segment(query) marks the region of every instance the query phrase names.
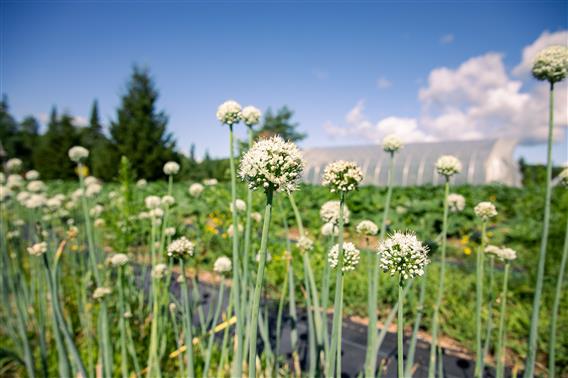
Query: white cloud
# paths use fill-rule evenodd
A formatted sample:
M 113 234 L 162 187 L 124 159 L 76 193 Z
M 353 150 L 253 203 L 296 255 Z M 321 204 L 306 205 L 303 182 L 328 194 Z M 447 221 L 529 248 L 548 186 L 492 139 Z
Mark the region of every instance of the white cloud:
M 379 77 L 381 78 L 377 79 L 377 87 L 380 89 L 386 89 L 392 86 L 392 82 L 387 79 L 384 77 Z
M 375 122 L 370 121 L 364 114 L 364 101 L 360 100 L 345 118 L 346 126 L 342 128 L 327 122 L 325 129 L 331 136 L 349 136 L 366 140 L 380 141 L 386 134 L 396 132 L 405 142 L 439 140 L 466 140 L 501 137 L 516 138 L 527 144 L 545 141 L 547 137 L 548 121 L 548 87 L 546 83 L 538 82 L 525 74 L 531 71 L 532 57 L 537 51 L 552 43 L 558 43 L 560 36 L 566 41 L 568 30 L 551 34 L 546 32 L 524 49 L 522 61 L 513 69 L 514 77 L 505 67 L 502 54 L 491 52 L 468 59 L 456 68 L 440 67 L 431 71 L 425 85 L 419 89 L 420 110 L 418 118 L 409 118 L 401 117 L 394 114 Z M 568 126 L 568 113 L 565 105 L 568 101 L 568 88 L 566 82 L 556 85 L 555 130 L 555 138 L 565 135 Z
M 453 34 L 449 33 L 444 35 L 440 38 L 440 43 L 443 44 L 451 44 L 454 40 L 455 38 Z

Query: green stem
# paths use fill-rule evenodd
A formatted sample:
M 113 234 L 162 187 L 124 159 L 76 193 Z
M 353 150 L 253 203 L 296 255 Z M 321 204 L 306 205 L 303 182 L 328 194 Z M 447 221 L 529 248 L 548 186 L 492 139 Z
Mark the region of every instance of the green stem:
M 180 332 L 177 319 L 177 315 L 175 309 L 171 309 L 170 314 L 172 321 L 174 332 L 176 336 L 175 337 L 176 346 L 178 350 L 181 348 L 182 344 L 179 337 L 180 333 Z M 177 357 L 178 357 L 179 372 L 181 377 L 186 377 L 185 370 L 183 359 L 183 354 L 179 353 Z
M 221 281 L 218 294 L 218 300 L 214 312 L 213 321 L 211 326 L 210 333 L 207 346 L 207 352 L 206 356 L 205 363 L 202 374 L 203 377 L 207 377 L 209 370 L 212 351 L 213 344 L 215 333 L 215 328 L 217 324 L 221 309 L 223 301 L 224 293 L 224 280 L 222 277 Z
M 503 286 L 501 296 L 501 306 L 499 320 L 498 342 L 497 345 L 496 358 L 497 362 L 496 373 L 497 378 L 504 378 L 504 364 L 503 357 L 504 359 L 505 341 L 505 337 L 506 327 L 505 320 L 506 312 L 507 292 L 508 278 L 510 265 L 509 262 L 506 262 L 505 266 L 503 282 Z
M 249 267 L 251 243 L 251 236 L 252 222 L 251 215 L 252 209 L 253 191 L 249 188 L 247 188 L 247 202 L 246 215 L 245 228 L 244 245 L 243 268 L 243 276 L 241 292 L 241 308 L 242 312 L 241 317 L 245 318 L 248 298 L 249 276 Z M 249 150 L 253 143 L 253 132 L 252 127 L 248 127 L 248 134 Z
M 476 367 L 474 373 L 475 377 L 481 377 L 483 374 L 483 365 L 482 340 L 481 334 L 482 322 L 481 309 L 482 311 L 483 293 L 484 267 L 484 254 L 486 235 L 486 222 L 484 221 L 482 225 L 481 245 L 478 249 L 477 253 L 476 276 L 476 312 L 475 316 L 476 326 Z
M 321 296 L 322 300 L 322 327 L 324 342 L 324 353 L 326 357 L 329 356 L 329 349 L 330 345 L 329 336 L 327 312 L 329 297 L 330 272 L 329 259 L 324 257 L 324 267 L 322 283 L 322 292 Z M 330 236 L 327 247 L 325 253 L 328 253 L 333 245 L 334 240 L 333 236 Z
M 187 370 L 188 378 L 195 378 L 193 356 L 193 338 L 192 333 L 193 319 L 191 307 L 189 302 L 188 291 L 185 275 L 184 261 L 182 259 L 180 262 L 180 266 L 182 281 L 180 284 L 184 320 L 183 324 L 185 329 L 184 328 L 185 341 L 187 360 Z
M 417 308 L 416 307 L 417 312 L 414 324 L 413 329 L 412 335 L 409 347 L 406 364 L 405 371 L 406 376 L 411 376 L 412 369 L 414 362 L 415 353 L 418 333 L 421 323 L 421 321 L 424 311 L 425 292 L 427 279 L 426 278 L 426 272 L 425 275 L 421 280 L 420 285 L 420 289 L 419 300 Z
M 279 301 L 277 313 L 276 330 L 276 339 L 275 362 L 275 367 L 274 371 L 278 374 L 279 368 L 279 362 L 280 346 L 282 323 L 282 319 L 284 304 L 286 296 L 286 290 L 288 283 L 288 272 L 290 268 L 290 264 L 291 262 L 290 258 L 286 258 L 286 272 L 283 283 L 281 289 L 281 293 Z M 288 254 L 289 252 L 288 250 L 284 253 Z
M 123 277 L 123 268 L 118 266 L 117 279 L 118 292 L 119 322 L 120 336 L 121 358 L 121 370 L 123 378 L 128 378 L 128 361 L 125 320 L 124 315 L 125 311 L 124 300 Z
M 448 211 L 449 181 L 449 177 L 446 176 L 446 179 L 444 193 L 443 218 L 442 244 L 441 249 L 440 272 L 438 289 L 434 309 L 434 313 L 432 319 L 432 340 L 430 348 L 430 359 L 428 373 L 428 377 L 431 378 L 435 377 L 436 357 L 436 351 L 439 328 L 439 315 L 444 295 L 445 279 L 446 257 L 447 236 L 448 218 Z
M 268 188 L 266 192 L 266 204 L 263 225 L 260 252 L 259 250 L 260 257 L 254 292 L 252 301 L 250 327 L 249 354 L 249 378 L 256 378 L 256 356 L 257 352 L 256 348 L 257 344 L 258 319 L 259 313 L 260 299 L 265 268 L 266 264 L 267 246 L 273 198 L 273 192 L 272 188 Z
M 397 345 L 398 353 L 397 358 L 398 374 L 398 378 L 404 378 L 404 354 L 403 345 L 404 323 L 403 315 L 404 305 L 404 295 L 403 291 L 404 287 L 404 283 L 401 276 L 399 280 L 398 291 L 398 311 L 397 334 Z
M 483 360 L 487 356 L 490 348 L 493 330 L 493 320 L 494 290 L 494 271 L 495 259 L 494 255 L 490 255 L 489 285 L 489 289 L 488 312 L 488 317 L 486 323 L 486 329 L 485 342 L 483 348 Z M 482 363 L 482 368 L 484 365 Z
M 562 289 L 564 282 L 564 277 L 566 266 L 568 259 L 568 221 L 567 221 L 564 244 L 561 262 L 559 270 L 554 299 L 552 310 L 550 329 L 549 346 L 549 377 L 552 378 L 555 376 L 555 362 L 556 343 L 557 321 L 558 314 L 561 296 L 562 296 Z
M 524 378 L 531 378 L 534 374 L 534 370 L 537 348 L 540 305 L 543 286 L 544 272 L 546 258 L 549 229 L 552 186 L 552 148 L 554 120 L 554 84 L 550 82 L 549 117 L 549 123 L 547 149 L 546 192 L 543 225 L 543 231 L 540 248 L 537 276 L 530 326 L 527 357 L 525 367 Z

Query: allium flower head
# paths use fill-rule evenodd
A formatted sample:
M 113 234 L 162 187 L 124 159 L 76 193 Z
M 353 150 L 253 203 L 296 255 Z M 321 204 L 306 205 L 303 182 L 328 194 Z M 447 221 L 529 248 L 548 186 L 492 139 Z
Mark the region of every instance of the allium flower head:
M 312 250 L 313 250 L 314 244 L 313 240 L 312 240 L 306 236 L 302 236 L 298 239 L 297 244 L 298 248 L 303 252 L 308 252 Z
M 335 225 L 339 224 L 340 201 L 335 200 L 331 200 L 324 203 L 320 209 L 320 216 L 323 222 L 327 223 L 331 223 Z M 344 224 L 348 224 L 350 217 L 350 211 L 346 205 L 344 205 L 343 212 L 343 220 Z
M 147 184 L 147 180 L 143 179 L 139 179 L 136 183 L 136 185 L 138 188 L 142 188 L 146 186 Z
M 117 267 L 126 265 L 129 261 L 129 259 L 127 255 L 122 253 L 117 253 L 111 257 L 110 262 L 112 266 Z
M 447 177 L 448 178 L 456 174 L 461 172 L 462 168 L 461 162 L 455 156 L 447 155 L 443 155 L 437 160 L 436 164 L 436 168 L 438 173 Z
M 30 170 L 25 173 L 25 179 L 29 181 L 38 180 L 40 176 L 39 172 L 35 170 Z
M 325 223 L 321 228 L 321 234 L 324 236 L 337 236 L 338 234 L 338 227 L 336 224 L 329 222 L 327 223 Z
M 168 227 L 166 228 L 165 228 L 164 232 L 166 236 L 171 236 L 175 235 L 176 231 L 176 228 L 174 227 Z
M 171 257 L 182 258 L 189 256 L 193 256 L 195 245 L 185 237 L 180 238 L 175 240 L 171 242 L 167 249 L 167 255 Z
M 164 278 L 167 272 L 168 268 L 166 264 L 160 263 L 161 264 L 156 264 L 153 268 L 151 274 L 152 278 L 159 279 L 160 279 Z
M 95 228 L 103 228 L 106 224 L 105 220 L 101 218 L 98 218 L 94 220 L 94 224 Z
M 565 168 L 558 176 L 559 180 L 559 184 L 563 186 L 568 188 L 568 168 Z
M 111 288 L 105 287 L 97 287 L 93 293 L 92 297 L 94 298 L 92 299 L 101 299 L 108 295 L 112 293 L 112 292 Z
M 232 267 L 232 263 L 230 259 L 229 258 L 225 256 L 220 256 L 222 257 L 217 258 L 215 262 L 214 263 L 214 271 L 221 274 L 231 271 Z
M 233 100 L 229 100 L 220 105 L 217 110 L 216 115 L 217 119 L 222 123 L 228 125 L 233 125 L 239 122 L 241 118 L 241 105 Z
M 25 203 L 25 207 L 29 208 L 30 209 L 36 209 L 41 207 L 45 205 L 47 200 L 45 196 L 42 194 L 31 194 L 28 198 Z
M 504 261 L 508 261 L 516 259 L 517 257 L 516 251 L 510 248 L 503 247 L 503 248 L 498 247 L 493 245 L 490 245 L 485 248 L 485 252 L 491 254 L 492 254 Z
M 424 267 L 429 263 L 428 254 L 428 248 L 421 243 L 413 233 L 396 232 L 380 243 L 378 249 L 378 253 L 380 261 L 379 266 L 384 272 L 388 272 L 392 275 L 399 273 L 401 278 L 405 280 L 424 275 Z
M 232 202 L 230 205 L 230 211 L 232 212 L 235 207 L 236 209 L 236 211 L 239 212 L 244 212 L 246 209 L 246 202 L 240 199 L 236 199 L 234 203 L 237 206 L 233 206 Z
M 12 191 L 9 187 L 2 185 L 0 185 L 0 202 L 3 202 L 8 199 L 12 196 Z
M 354 244 L 350 242 L 344 242 L 342 254 L 343 258 L 343 263 L 342 272 L 354 271 L 359 262 L 360 258 L 360 251 L 356 248 Z M 338 264 L 339 260 L 339 244 L 335 244 L 330 250 L 328 254 L 328 259 L 331 268 L 335 268 Z
M 47 243 L 45 242 L 40 242 L 34 244 L 30 247 L 27 248 L 28 253 L 33 256 L 40 256 L 47 252 Z
M 253 106 L 248 106 L 243 108 L 241 114 L 241 118 L 246 125 L 249 126 L 253 126 L 259 123 L 261 115 L 261 114 L 260 110 Z
M 102 185 L 97 182 L 98 183 L 92 183 L 86 186 L 85 193 L 86 197 L 93 197 L 99 194 L 102 190 Z
M 227 234 L 231 237 L 235 236 L 234 235 L 234 228 L 232 223 L 228 228 L 227 230 Z M 243 232 L 243 225 L 240 223 L 238 223 L 237 228 L 238 232 L 241 233 Z
M 20 175 L 16 174 L 11 174 L 7 177 L 6 186 L 10 189 L 17 189 L 22 187 L 24 183 L 22 178 Z
M 252 212 L 250 215 L 251 219 L 258 223 L 262 220 L 262 214 L 258 212 Z
M 535 78 L 543 81 L 545 80 L 551 83 L 561 82 L 568 75 L 568 46 L 554 45 L 541 50 L 536 57 L 533 64 L 532 73 Z
M 218 180 L 214 178 L 209 178 L 211 179 L 205 179 L 203 180 L 203 184 L 207 186 L 214 186 L 218 184 Z
M 160 197 L 152 195 L 151 196 L 147 196 L 145 199 L 145 204 L 148 209 L 153 209 L 157 208 L 161 205 L 161 201 Z
M 4 184 L 6 181 L 6 177 L 4 173 L 2 172 L 0 172 L 0 184 Z
M 17 172 L 21 170 L 23 164 L 21 160 L 17 158 L 10 158 L 6 163 L 6 168 L 8 172 Z
M 455 212 L 460 212 L 464 210 L 465 206 L 465 199 L 462 195 L 454 193 L 452 193 L 448 195 L 448 204 L 450 211 Z
M 100 216 L 104 210 L 104 208 L 102 205 L 98 204 L 97 203 L 94 207 L 89 210 L 89 215 L 90 213 L 91 217 L 96 218 Z
M 173 161 L 168 161 L 170 162 L 165 163 L 163 167 L 163 170 L 165 174 L 169 176 L 174 175 L 175 175 L 179 172 L 180 168 L 179 164 L 178 163 Z
M 498 215 L 496 208 L 494 204 L 490 202 L 481 202 L 475 206 L 474 210 L 475 214 L 485 222 L 494 217 Z
M 100 184 L 99 179 L 93 176 L 89 176 L 84 179 L 84 184 L 87 186 L 95 184 Z
M 204 190 L 204 186 L 202 184 L 198 183 L 193 183 L 188 189 L 189 194 L 193 197 L 199 197 L 203 191 Z
M 378 231 L 378 226 L 373 222 L 369 220 L 362 220 L 356 227 L 356 231 L 361 234 L 366 235 L 376 235 Z
M 392 134 L 387 136 L 383 139 L 382 145 L 383 143 L 383 149 L 385 152 L 392 153 L 396 152 L 402 148 L 403 144 L 401 140 L 396 135 Z
M 239 174 L 242 179 L 248 182 L 249 188 L 253 190 L 259 188 L 290 192 L 295 190 L 301 177 L 305 164 L 302 154 L 294 143 L 284 141 L 280 136 L 276 136 L 269 139 L 262 139 L 256 142 L 245 154 L 242 159 L 240 166 Z
M 175 199 L 173 196 L 169 195 L 164 195 L 161 199 L 161 204 L 165 207 L 169 207 L 175 204 Z
M 484 252 L 489 254 L 498 255 L 500 252 L 501 248 L 498 247 L 494 245 L 489 245 L 485 248 Z
M 85 148 L 81 146 L 74 146 L 69 149 L 68 154 L 69 158 L 74 162 L 76 163 L 80 163 L 86 159 L 87 159 L 89 155 L 89 151 Z
M 363 179 L 363 175 L 361 170 L 358 165 L 354 162 L 340 160 L 335 162 L 334 162 L 327 165 L 324 171 L 322 185 L 329 186 L 331 192 L 347 192 L 356 190 Z

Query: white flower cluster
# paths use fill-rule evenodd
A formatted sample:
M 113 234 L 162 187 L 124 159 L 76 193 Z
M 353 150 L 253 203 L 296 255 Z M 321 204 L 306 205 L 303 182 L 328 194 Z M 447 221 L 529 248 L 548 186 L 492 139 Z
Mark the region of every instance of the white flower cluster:
M 220 256 L 222 257 L 217 258 L 215 262 L 214 263 L 214 271 L 221 274 L 231 271 L 232 267 L 232 263 L 230 259 L 229 258 L 225 256 Z
M 6 177 L 4 173 L 2 172 L 0 172 L 0 184 L 4 184 L 6 181 Z
M 324 236 L 338 236 L 338 228 L 336 224 L 329 222 L 327 223 L 325 223 L 321 228 L 321 234 Z
M 462 165 L 460 161 L 455 156 L 449 155 L 443 155 L 437 160 L 436 164 L 436 168 L 438 173 L 447 177 L 448 178 L 456 174 L 460 173 L 462 169 Z
M 95 299 L 101 299 L 106 296 L 112 293 L 112 292 L 111 288 L 105 287 L 97 287 L 94 291 L 92 296 L 94 300 Z
M 494 255 L 502 260 L 506 261 L 510 261 L 516 259 L 517 257 L 516 251 L 510 248 L 503 247 L 503 248 L 498 247 L 493 245 L 490 245 L 485 248 L 485 252 Z
M 30 181 L 26 187 L 27 190 L 31 192 L 36 193 L 41 192 L 46 190 L 47 188 L 43 181 L 37 180 L 32 180 L 34 181 Z
M 167 249 L 167 255 L 171 257 L 182 258 L 193 255 L 195 246 L 194 244 L 185 237 L 180 237 L 182 238 L 177 239 L 170 243 Z
M 378 253 L 380 261 L 379 266 L 384 272 L 388 272 L 393 275 L 398 273 L 404 280 L 424 275 L 424 267 L 430 262 L 428 258 L 428 248 L 421 243 L 413 233 L 394 232 L 394 234 L 381 242 L 378 248 Z
M 68 154 L 69 158 L 74 162 L 76 163 L 80 163 L 84 160 L 88 158 L 89 154 L 89 151 L 85 148 L 81 146 L 74 146 L 69 149 Z
M 103 228 L 106 224 L 105 220 L 101 218 L 98 218 L 94 220 L 94 227 L 97 228 Z
M 13 190 L 16 189 L 23 187 L 24 183 L 23 179 L 20 175 L 16 174 L 10 174 L 7 178 L 6 185 L 8 188 Z
M 28 198 L 24 201 L 24 206 L 29 209 L 36 209 L 42 207 L 46 204 L 47 199 L 46 199 L 45 195 L 41 194 L 30 194 Z
M 362 220 L 356 227 L 356 232 L 365 235 L 376 235 L 378 231 L 378 226 L 373 222 L 369 220 Z
M 280 136 L 276 136 L 269 139 L 261 139 L 252 146 L 243 157 L 240 166 L 239 174 L 242 179 L 248 182 L 249 188 L 254 190 L 258 188 L 271 189 L 278 191 L 293 191 L 297 188 L 298 182 L 301 177 L 305 162 L 300 151 L 294 143 L 284 141 Z
M 233 203 L 230 204 L 230 209 L 231 213 L 236 207 L 236 211 L 239 212 L 244 212 L 246 209 L 246 202 L 240 199 L 235 199 L 234 205 L 233 207 Z
M 176 228 L 174 227 L 168 227 L 166 228 L 165 228 L 164 232 L 166 236 L 171 236 L 175 235 L 176 231 Z
M 356 248 L 354 244 L 350 242 L 344 242 L 343 245 L 342 255 L 343 257 L 343 263 L 342 272 L 354 271 L 359 262 L 360 258 L 360 251 Z M 335 268 L 338 264 L 339 260 L 339 244 L 335 244 L 330 250 L 328 254 L 328 259 L 331 268 Z
M 340 160 L 335 162 L 334 162 L 327 165 L 324 171 L 322 185 L 329 186 L 331 192 L 349 192 L 357 189 L 359 184 L 363 179 L 363 175 L 361 170 L 358 165 L 354 162 Z
M 97 178 L 92 176 L 88 176 L 90 177 L 85 178 L 84 183 L 86 186 L 85 193 L 86 197 L 93 197 L 99 194 L 102 190 L 102 186 Z
M 396 135 L 392 134 L 385 137 L 382 142 L 384 151 L 390 153 L 394 153 L 401 149 L 403 145 L 402 141 Z
M 40 256 L 47 252 L 47 243 L 45 242 L 40 242 L 34 244 L 30 247 L 27 248 L 28 253 L 33 256 Z
M 217 110 L 216 115 L 217 119 L 222 123 L 227 125 L 231 125 L 235 124 L 239 122 L 241 118 L 241 105 L 235 101 L 229 100 L 220 105 Z
M 559 184 L 565 186 L 563 187 L 568 187 L 568 168 L 565 168 L 558 176 L 559 180 Z
M 233 237 L 234 235 L 234 228 L 232 223 L 228 228 L 227 231 L 227 235 L 228 233 L 229 237 Z M 237 228 L 239 234 L 243 232 L 243 225 L 240 223 L 238 223 Z
M 448 195 L 448 206 L 451 212 L 460 212 L 464 210 L 465 206 L 465 199 L 462 195 L 454 193 L 452 193 Z
M 204 187 L 202 184 L 198 183 L 194 183 L 188 187 L 188 192 L 191 196 L 196 198 L 200 196 L 204 189 Z
M 142 188 L 146 187 L 147 183 L 147 180 L 143 179 L 139 179 L 136 183 L 136 185 L 138 188 Z
M 474 210 L 475 214 L 485 222 L 494 217 L 497 216 L 498 213 L 494 204 L 490 202 L 481 202 L 475 206 Z
M 320 209 L 320 217 L 324 223 L 330 223 L 338 226 L 339 221 L 340 201 L 334 200 L 325 202 Z M 343 220 L 344 224 L 348 224 L 350 219 L 350 211 L 346 205 L 344 205 L 343 212 Z
M 2 185 L 0 185 L 0 202 L 3 202 L 10 198 L 12 195 L 13 194 L 11 189 L 9 187 Z
M 175 204 L 175 199 L 173 196 L 169 195 L 164 195 L 161 199 L 161 203 L 165 209 Z
M 171 161 L 167 162 L 166 162 L 163 167 L 163 171 L 166 175 L 170 176 L 171 175 L 175 175 L 179 172 L 180 168 L 180 166 L 177 162 Z
M 251 212 L 250 216 L 252 220 L 253 220 L 258 223 L 262 220 L 262 216 L 261 213 L 257 212 Z
M 104 210 L 104 208 L 102 205 L 98 204 L 97 203 L 94 207 L 89 210 L 89 213 L 91 217 L 96 218 L 100 216 Z
M 241 114 L 241 118 L 245 124 L 245 125 L 249 126 L 253 126 L 259 123 L 261 115 L 261 114 L 260 110 L 253 106 L 248 106 L 243 108 Z
M 122 253 L 118 253 L 114 255 L 113 255 L 110 260 L 111 265 L 115 267 L 118 267 L 126 265 L 129 261 L 129 259 L 127 255 Z
M 160 279 L 164 278 L 167 272 L 168 268 L 166 264 L 160 263 L 154 266 L 151 273 L 152 278 L 156 279 Z
M 17 158 L 10 158 L 6 163 L 6 168 L 8 172 L 17 172 L 21 170 L 23 164 L 21 160 Z
M 545 80 L 554 83 L 562 81 L 568 75 L 568 47 L 561 45 L 554 45 L 546 48 L 539 52 L 534 61 L 532 72 L 533 76 L 539 80 Z
M 298 248 L 303 252 L 308 252 L 312 250 L 313 250 L 314 244 L 313 240 L 312 240 L 306 236 L 302 236 L 298 239 L 297 244 Z
M 203 180 L 203 184 L 207 186 L 214 186 L 218 184 L 218 180 L 214 178 L 209 178 L 211 179 L 205 179 Z
M 37 180 L 39 179 L 40 175 L 38 171 L 34 170 L 29 170 L 31 171 L 27 171 L 24 176 L 26 180 L 30 181 Z
M 160 197 L 153 195 L 149 196 L 148 195 L 145 199 L 145 204 L 147 208 L 151 210 L 160 207 L 161 203 L 161 201 Z

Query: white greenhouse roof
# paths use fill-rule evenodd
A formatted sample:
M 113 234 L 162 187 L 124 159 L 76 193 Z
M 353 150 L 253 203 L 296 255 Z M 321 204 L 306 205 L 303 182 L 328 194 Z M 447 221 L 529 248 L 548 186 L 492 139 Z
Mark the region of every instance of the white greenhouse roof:
M 403 149 L 395 154 L 393 183 L 397 186 L 409 186 L 429 184 L 442 184 L 444 179 L 436 172 L 435 165 L 438 158 L 443 155 L 454 155 L 462 162 L 463 168 L 462 172 L 451 179 L 454 184 L 478 184 L 499 183 L 510 186 L 520 186 L 521 178 L 518 165 L 513 156 L 517 141 L 513 139 L 492 139 L 490 140 L 462 141 L 450 141 L 426 143 L 414 143 L 405 145 Z M 314 148 L 304 150 L 304 156 L 307 163 L 303 179 L 305 183 L 319 184 L 325 167 L 328 163 L 338 160 L 356 161 L 363 170 L 364 178 L 363 184 L 385 186 L 387 181 L 387 173 L 390 156 L 382 150 L 381 145 L 361 145 L 357 146 Z

